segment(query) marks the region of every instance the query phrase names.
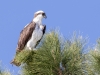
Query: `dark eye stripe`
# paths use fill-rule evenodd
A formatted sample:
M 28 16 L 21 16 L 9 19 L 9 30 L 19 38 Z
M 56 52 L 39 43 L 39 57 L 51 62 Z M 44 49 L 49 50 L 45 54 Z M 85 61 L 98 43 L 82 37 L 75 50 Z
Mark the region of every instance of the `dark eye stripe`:
M 39 14 L 35 14 L 35 18 L 37 15 L 43 14 L 41 15 L 45 15 L 45 13 L 37 13 Z
M 45 13 L 42 13 L 42 15 L 45 15 Z

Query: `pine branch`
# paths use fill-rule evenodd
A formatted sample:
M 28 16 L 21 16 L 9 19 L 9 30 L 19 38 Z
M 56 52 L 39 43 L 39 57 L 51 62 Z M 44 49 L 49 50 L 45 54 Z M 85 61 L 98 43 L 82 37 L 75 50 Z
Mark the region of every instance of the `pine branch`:
M 62 38 L 59 37 L 61 37 L 56 31 L 52 31 L 48 33 L 44 36 L 44 37 L 40 43 L 37 48 L 39 49 L 30 51 L 28 50 L 24 50 L 16 55 L 15 57 L 15 61 L 19 64 L 22 64 L 21 69 L 22 67 L 22 75 L 99 75 L 100 73 L 100 50 L 100 46 L 99 42 L 98 42 L 95 49 L 99 51 L 91 51 L 88 53 L 83 53 L 84 50 L 88 50 L 85 45 L 87 40 L 81 36 L 77 36 L 75 33 L 71 39 L 64 40 L 64 42 L 62 42 Z
M 58 75 L 59 73 L 60 65 L 59 65 L 61 61 L 61 55 L 60 46 L 60 42 L 58 34 L 53 31 L 54 32 L 51 32 L 45 35 L 45 36 L 41 42 L 41 46 L 42 47 L 38 48 L 39 49 L 35 51 L 35 55 L 34 53 L 33 55 L 34 51 L 31 51 L 31 54 L 28 54 L 31 56 L 28 56 L 27 60 L 24 61 L 22 68 L 22 74 L 25 75 Z M 22 55 L 24 56 L 23 53 Z M 20 58 L 19 56 L 18 58 Z
M 92 67 L 93 65 L 93 69 L 95 72 L 95 74 L 100 74 L 100 37 L 97 41 L 97 43 L 94 49 L 95 50 L 90 51 L 91 61 Z
M 0 65 L 0 75 L 12 75 L 9 70 L 6 69 L 1 66 L 1 62 Z

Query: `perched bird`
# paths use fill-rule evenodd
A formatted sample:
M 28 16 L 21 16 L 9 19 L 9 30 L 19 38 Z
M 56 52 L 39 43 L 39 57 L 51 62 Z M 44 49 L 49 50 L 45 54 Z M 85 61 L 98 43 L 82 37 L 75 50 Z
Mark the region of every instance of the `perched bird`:
M 24 49 L 34 50 L 35 47 L 36 49 L 36 47 L 38 43 L 38 41 L 39 43 L 44 34 L 46 29 L 46 26 L 44 25 L 42 25 L 42 20 L 43 18 L 47 18 L 45 12 L 43 11 L 37 11 L 34 15 L 34 17 L 31 23 L 27 24 L 21 32 L 20 35 L 18 42 L 17 49 L 15 50 L 20 51 Z
M 42 20 L 43 18 L 47 18 L 46 13 L 44 11 L 40 10 L 40 11 L 35 12 L 33 20 L 32 19 L 31 23 L 27 24 L 20 33 L 20 36 L 18 41 L 17 48 L 16 47 L 17 52 L 19 52 L 25 49 L 28 50 L 36 50 L 36 47 L 42 38 L 44 34 L 46 29 L 46 25 L 42 25 Z M 15 61 L 10 62 L 12 63 Z

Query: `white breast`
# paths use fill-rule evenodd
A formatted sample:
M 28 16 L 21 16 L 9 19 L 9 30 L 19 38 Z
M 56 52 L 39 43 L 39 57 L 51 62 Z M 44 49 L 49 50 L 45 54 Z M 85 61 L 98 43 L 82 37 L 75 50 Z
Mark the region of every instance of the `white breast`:
M 42 38 L 43 34 L 42 30 L 40 28 L 39 29 L 37 25 L 34 31 L 33 31 L 31 39 L 28 41 L 27 45 L 26 45 L 28 49 L 33 50 L 35 47 L 38 41 Z

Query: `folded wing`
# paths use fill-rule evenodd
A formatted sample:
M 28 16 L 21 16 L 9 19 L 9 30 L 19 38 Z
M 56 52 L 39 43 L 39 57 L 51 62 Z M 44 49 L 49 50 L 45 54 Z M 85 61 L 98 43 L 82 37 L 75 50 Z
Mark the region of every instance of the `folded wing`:
M 30 39 L 35 28 L 36 24 L 35 22 L 32 22 L 25 27 L 24 28 L 21 32 L 20 35 L 17 46 L 17 49 L 16 50 L 20 51 L 24 49 L 25 46 Z

